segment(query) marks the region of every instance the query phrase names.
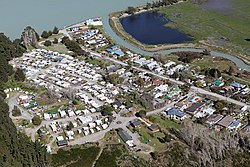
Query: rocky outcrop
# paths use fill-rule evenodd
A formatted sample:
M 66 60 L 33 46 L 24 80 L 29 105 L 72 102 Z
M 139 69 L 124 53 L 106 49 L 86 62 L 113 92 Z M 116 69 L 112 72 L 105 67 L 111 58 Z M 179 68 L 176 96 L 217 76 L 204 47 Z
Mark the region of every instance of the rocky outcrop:
M 39 37 L 38 33 L 31 27 L 29 26 L 25 28 L 23 33 L 22 34 L 21 39 L 23 44 L 26 48 L 27 49 L 32 48 L 30 47 L 35 48 L 39 47 L 38 46 Z

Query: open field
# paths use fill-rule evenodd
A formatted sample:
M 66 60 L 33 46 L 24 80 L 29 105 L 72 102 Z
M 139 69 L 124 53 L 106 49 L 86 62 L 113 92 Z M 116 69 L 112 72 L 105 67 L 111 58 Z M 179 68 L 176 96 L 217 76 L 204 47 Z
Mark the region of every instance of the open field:
M 58 166 L 77 167 L 92 167 L 93 163 L 95 160 L 99 152 L 100 148 L 95 146 L 86 147 L 83 145 L 84 146 L 73 148 L 69 149 L 71 150 L 59 149 L 59 151 L 57 153 L 52 155 L 52 162 L 53 166 Z
M 191 35 L 195 38 L 194 42 L 203 44 L 220 49 L 227 49 L 227 51 L 242 54 L 249 60 L 250 51 L 249 42 L 244 39 L 250 38 L 249 24 L 250 26 L 250 1 L 240 0 L 232 2 L 235 7 L 231 7 L 230 12 L 231 14 L 228 16 L 214 11 L 206 10 L 194 4 L 186 2 L 181 3 L 171 6 L 160 8 L 160 12 L 165 14 L 167 18 L 173 21 L 165 25 L 167 26 L 181 30 L 183 32 Z

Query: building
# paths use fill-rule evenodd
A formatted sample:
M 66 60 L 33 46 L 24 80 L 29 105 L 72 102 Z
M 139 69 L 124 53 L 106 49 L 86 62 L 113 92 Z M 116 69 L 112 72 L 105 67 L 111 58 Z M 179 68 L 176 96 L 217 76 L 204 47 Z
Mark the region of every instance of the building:
M 135 144 L 133 144 L 133 140 L 131 136 L 125 131 L 124 130 L 120 130 L 119 129 L 118 134 L 123 141 L 125 143 L 129 146 L 131 147 Z
M 153 132 L 154 132 L 154 133 L 159 131 L 159 130 L 158 126 L 153 124 L 154 125 L 149 126 L 148 129 Z
M 57 143 L 58 147 L 67 146 L 68 145 L 68 141 L 66 140 L 61 140 L 57 141 Z
M 206 118 L 206 123 L 210 125 L 211 126 L 216 124 L 224 117 L 221 115 L 217 114 L 213 114 L 209 116 Z
M 132 127 L 137 128 L 135 127 L 140 127 L 141 123 L 141 121 L 139 120 L 133 120 L 135 121 L 131 121 L 131 123 L 130 123 Z
M 180 111 L 179 108 L 172 108 L 166 111 L 166 116 L 171 119 L 178 120 L 185 120 L 183 119 L 187 118 L 187 114 L 183 112 Z
M 199 112 L 197 111 L 205 105 L 205 103 L 203 102 L 197 102 L 199 103 L 194 103 L 189 107 L 186 109 L 186 112 L 192 115 L 195 115 L 197 113 L 195 112 Z
M 217 123 L 217 125 L 219 125 L 223 127 L 227 128 L 236 120 L 231 116 L 225 116 L 224 118 Z
M 85 124 L 92 121 L 93 120 L 91 116 L 84 116 L 86 117 L 82 116 L 79 116 L 78 119 L 82 124 Z

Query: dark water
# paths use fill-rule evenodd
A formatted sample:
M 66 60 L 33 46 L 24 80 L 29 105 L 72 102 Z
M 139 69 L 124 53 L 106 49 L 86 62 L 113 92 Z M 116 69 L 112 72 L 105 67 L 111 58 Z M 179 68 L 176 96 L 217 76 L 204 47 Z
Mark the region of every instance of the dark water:
M 225 15 L 232 15 L 233 13 L 232 9 L 231 11 L 233 4 L 233 0 L 208 0 L 208 1 L 201 4 L 201 8 L 202 7 L 209 10 L 213 10 L 217 12 L 219 12 Z
M 123 18 L 119 19 L 125 31 L 139 41 L 145 44 L 149 44 L 153 45 L 160 44 L 176 44 L 188 42 L 193 40 L 193 38 L 189 35 L 183 33 L 175 29 L 164 26 L 167 23 L 171 21 L 169 20 L 163 16 L 163 15 L 156 12 L 146 12 L 144 13 L 138 14 L 136 15 Z

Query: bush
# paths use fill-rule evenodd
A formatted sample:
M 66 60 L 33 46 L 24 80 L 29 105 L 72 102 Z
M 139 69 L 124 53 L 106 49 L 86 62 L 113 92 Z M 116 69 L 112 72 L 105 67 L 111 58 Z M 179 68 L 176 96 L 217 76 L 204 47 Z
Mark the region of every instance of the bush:
M 59 39 L 55 38 L 54 37 L 53 44 L 58 44 L 58 40 Z
M 16 106 L 15 105 L 13 111 L 12 109 L 12 114 L 14 117 L 21 116 L 21 112 L 19 108 Z
M 51 41 L 47 40 L 43 43 L 45 44 L 43 45 L 47 47 L 52 45 Z
M 42 121 L 40 117 L 36 115 L 36 117 L 35 115 L 32 119 L 32 123 L 37 126 L 39 126 L 40 125 Z

